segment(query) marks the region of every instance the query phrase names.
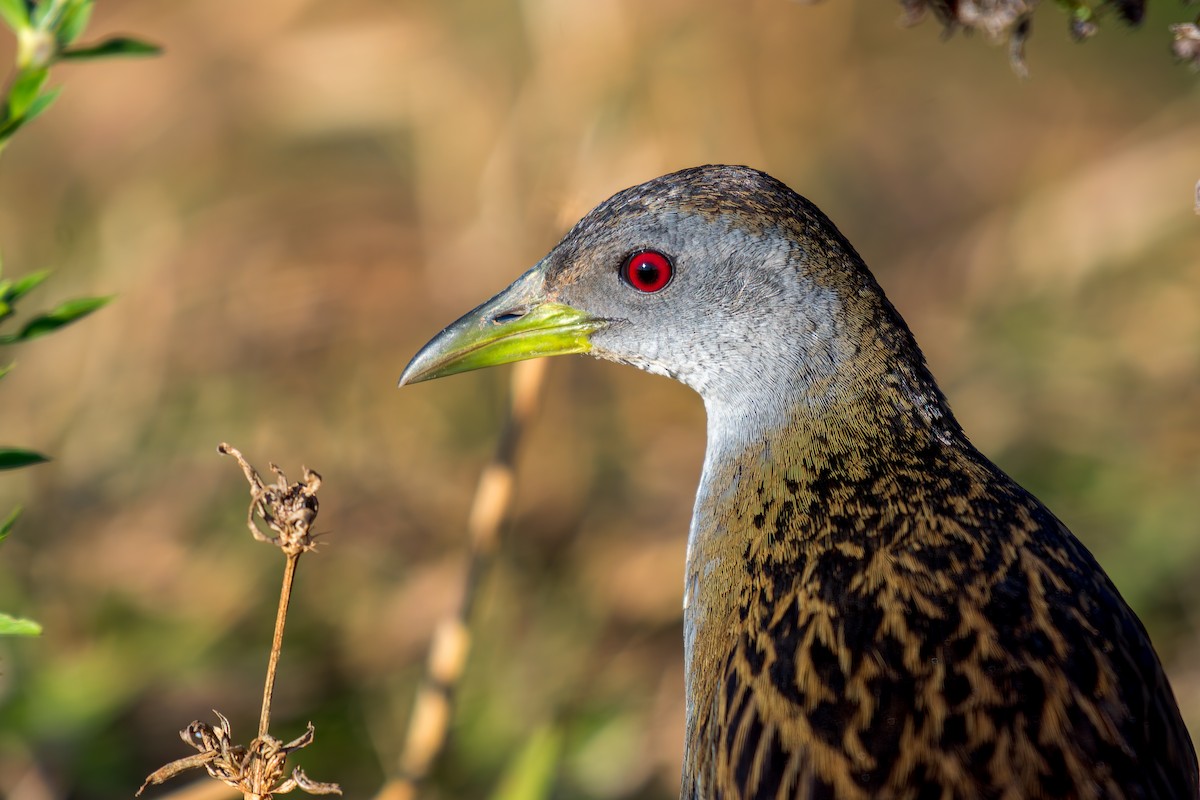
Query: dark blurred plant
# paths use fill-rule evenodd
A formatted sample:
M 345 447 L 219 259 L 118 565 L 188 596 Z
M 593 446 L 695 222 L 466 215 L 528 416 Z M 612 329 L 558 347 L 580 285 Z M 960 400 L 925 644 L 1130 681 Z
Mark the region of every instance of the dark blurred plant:
M 95 0 L 0 0 L 0 18 L 15 34 L 17 41 L 15 70 L 0 106 L 0 151 L 4 148 L 15 132 L 46 110 L 59 94 L 59 89 L 44 90 L 50 67 L 59 61 L 86 59 L 123 55 L 151 55 L 160 52 L 155 46 L 127 37 L 110 38 L 94 44 L 78 46 L 74 44 L 86 28 Z M 29 319 L 16 332 L 0 333 L 0 345 L 18 344 L 53 332 L 97 310 L 112 298 L 89 297 L 66 301 Z M 4 279 L 0 271 L 0 324 L 15 314 L 17 302 L 41 284 L 50 274 L 43 270 L 16 280 Z M 48 458 L 34 451 L 10 446 L 0 446 L 0 470 L 16 469 L 44 462 Z M 0 613 L 0 635 L 37 635 L 42 630 L 36 622 Z M 7 537 L 22 510 L 18 506 L 0 525 L 0 542 Z M 0 379 L 11 370 L 12 364 L 0 366 Z
M 945 26 L 948 33 L 956 31 L 980 31 L 993 41 L 1008 41 L 1010 61 L 1015 72 L 1024 77 L 1028 75 L 1024 51 L 1031 31 L 1033 14 L 1040 0 L 900 0 L 904 13 L 904 24 L 916 24 L 930 12 Z M 1084 41 L 1099 32 L 1103 17 L 1114 15 L 1122 22 L 1131 26 L 1139 25 L 1146 14 L 1146 0 L 1055 0 L 1055 4 L 1067 17 L 1070 36 L 1077 41 Z M 1171 25 L 1175 43 L 1172 49 L 1181 60 L 1195 63 L 1184 26 Z

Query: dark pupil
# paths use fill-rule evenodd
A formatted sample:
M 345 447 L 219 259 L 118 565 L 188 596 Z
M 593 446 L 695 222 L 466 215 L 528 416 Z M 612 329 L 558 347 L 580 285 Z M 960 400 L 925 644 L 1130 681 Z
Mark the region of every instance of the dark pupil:
M 650 260 L 646 259 L 640 261 L 636 266 L 636 281 L 640 284 L 649 286 L 656 284 L 659 278 L 660 268 Z

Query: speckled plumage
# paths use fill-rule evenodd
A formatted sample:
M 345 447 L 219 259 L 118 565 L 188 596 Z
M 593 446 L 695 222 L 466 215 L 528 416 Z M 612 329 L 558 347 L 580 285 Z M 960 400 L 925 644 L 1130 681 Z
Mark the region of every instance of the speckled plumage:
M 707 617 L 692 649 L 691 690 L 694 711 L 688 725 L 683 797 L 990 798 L 1195 798 L 1194 754 L 1160 666 L 1142 627 L 1090 555 L 1052 514 L 955 434 L 947 441 L 891 416 L 888 399 L 876 402 L 889 410 L 866 429 L 805 419 L 705 474 L 705 482 L 724 488 L 698 506 L 690 570 Z
M 970 445 L 930 374 L 911 334 L 850 244 L 814 206 L 771 177 L 743 167 L 701 167 L 669 175 L 618 194 L 585 217 L 523 281 L 540 286 L 538 295 L 606 320 L 591 340 L 593 354 L 679 379 L 700 391 L 708 413 L 708 446 L 689 539 L 685 587 L 687 710 L 683 800 L 771 798 L 941 798 L 1197 798 L 1196 756 L 1157 656 L 1141 624 L 1087 550 L 1051 513 Z M 627 254 L 645 246 L 670 254 L 676 265 L 675 280 L 659 294 L 639 295 L 615 277 Z

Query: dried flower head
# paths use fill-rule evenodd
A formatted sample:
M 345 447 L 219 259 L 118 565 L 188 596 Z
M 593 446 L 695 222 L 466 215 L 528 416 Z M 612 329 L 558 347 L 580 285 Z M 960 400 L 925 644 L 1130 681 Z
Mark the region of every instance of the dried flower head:
M 217 450 L 236 458 L 250 485 L 251 501 L 246 522 L 255 539 L 277 545 L 286 556 L 278 610 L 264 684 L 258 735 L 247 747 L 233 743 L 229 719 L 214 710 L 219 722 L 216 727 L 195 720 L 180 732 L 181 738 L 199 753 L 172 762 L 152 773 L 138 791 L 139 796 L 150 784 L 159 784 L 189 769 L 204 767 L 210 776 L 242 792 L 247 799 L 262 800 L 298 789 L 311 794 L 341 794 L 338 784 L 311 781 L 298 766 L 287 776 L 284 770 L 288 755 L 313 742 L 314 728 L 310 722 L 305 733 L 287 744 L 269 734 L 271 702 L 290 596 L 300 555 L 315 548 L 311 532 L 318 510 L 316 494 L 321 482 L 319 474 L 305 468 L 303 482 L 289 485 L 283 471 L 271 463 L 271 468 L 277 477 L 276 484 L 267 485 L 237 449 L 223 443 Z M 263 532 L 255 523 L 256 513 L 272 533 Z
M 186 770 L 203 766 L 210 776 L 247 795 L 265 798 L 299 789 L 313 795 L 342 794 L 338 784 L 311 781 L 298 766 L 285 778 L 284 766 L 289 754 L 305 747 L 313 741 L 315 729 L 310 722 L 304 734 L 285 744 L 273 736 L 265 735 L 255 738 L 248 747 L 233 743 L 230 723 L 224 715 L 214 710 L 219 722 L 216 727 L 195 720 L 179 733 L 183 741 L 197 749 L 198 754 L 171 762 L 149 776 L 137 793 L 138 797 L 150 784 L 160 784 Z
M 251 501 L 247 516 L 247 524 L 255 539 L 277 545 L 287 555 L 299 554 L 315 548 L 311 531 L 319 506 L 316 495 L 321 483 L 321 475 L 304 467 L 304 481 L 289 485 L 285 473 L 272 462 L 270 468 L 277 478 L 276 484 L 265 484 L 255 469 L 236 448 L 224 443 L 219 446 L 218 452 L 235 456 L 250 485 Z M 264 533 L 254 520 L 256 513 L 274 534 Z

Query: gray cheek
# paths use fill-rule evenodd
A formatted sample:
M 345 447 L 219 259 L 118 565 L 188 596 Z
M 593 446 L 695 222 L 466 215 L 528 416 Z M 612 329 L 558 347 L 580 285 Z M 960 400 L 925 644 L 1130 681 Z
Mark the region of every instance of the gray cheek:
M 649 363 L 655 363 L 659 361 L 662 348 L 659 340 L 659 336 L 649 335 L 641 339 L 638 351 L 639 356 Z

